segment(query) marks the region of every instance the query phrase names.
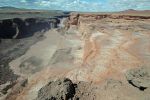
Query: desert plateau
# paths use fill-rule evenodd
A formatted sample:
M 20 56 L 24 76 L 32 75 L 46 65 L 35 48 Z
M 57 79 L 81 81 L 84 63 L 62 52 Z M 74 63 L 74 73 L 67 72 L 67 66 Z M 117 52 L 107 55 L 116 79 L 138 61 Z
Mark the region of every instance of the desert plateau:
M 112 12 L 81 12 L 77 11 L 45 10 L 34 10 L 5 7 L 1 7 L 0 10 L 0 100 L 150 100 L 150 10 L 135 10 L 131 9 L 122 11 Z

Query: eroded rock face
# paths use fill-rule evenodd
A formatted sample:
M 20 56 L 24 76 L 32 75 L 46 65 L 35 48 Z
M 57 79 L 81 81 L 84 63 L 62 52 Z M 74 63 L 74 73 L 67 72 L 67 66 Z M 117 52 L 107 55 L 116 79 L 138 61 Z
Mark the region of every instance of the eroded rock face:
M 75 13 L 71 13 L 69 19 L 68 21 L 67 19 L 68 22 L 69 23 L 65 25 L 69 25 L 68 24 L 70 25 L 80 25 L 80 23 L 88 21 L 86 22 L 89 22 L 99 20 L 106 19 L 107 18 L 114 19 L 118 19 L 133 20 L 139 20 L 146 19 L 150 19 L 150 17 L 148 16 L 144 16 L 140 15 L 142 16 L 134 15 L 129 15 L 123 14 L 125 15 L 121 14 L 123 15 L 119 14 L 121 15 L 115 14 L 83 14 Z
M 68 100 L 72 98 L 73 98 L 73 97 L 75 93 L 75 89 L 73 84 L 71 80 L 66 78 L 61 78 L 63 79 L 58 79 L 55 81 L 51 81 L 45 86 L 39 90 L 37 99 L 35 100 Z
M 142 67 L 144 68 L 140 68 L 132 69 L 128 71 L 127 70 L 126 77 L 127 79 L 130 84 L 140 89 L 141 90 L 142 90 L 146 89 L 150 87 L 150 68 Z
M 39 19 L 41 18 L 28 18 L 24 19 L 20 18 L 16 18 L 12 19 L 9 19 L 1 20 L 0 25 L 0 38 L 10 39 L 15 38 L 23 38 L 32 36 L 35 32 L 44 32 L 52 28 L 57 28 L 58 24 L 60 23 L 59 19 L 55 18 L 43 19 L 45 18 L 41 19 L 43 18 Z
M 70 24 L 73 25 L 77 25 L 78 24 L 79 14 L 77 13 L 72 13 L 70 17 L 69 16 L 70 22 Z

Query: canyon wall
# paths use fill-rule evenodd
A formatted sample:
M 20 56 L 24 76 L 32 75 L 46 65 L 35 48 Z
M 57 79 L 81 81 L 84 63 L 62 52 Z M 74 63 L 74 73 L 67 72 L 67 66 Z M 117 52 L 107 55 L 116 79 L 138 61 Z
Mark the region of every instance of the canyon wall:
M 12 81 L 16 79 L 17 77 L 9 67 L 8 63 L 12 60 L 24 54 L 29 47 L 38 41 L 44 39 L 44 35 L 46 31 L 50 30 L 50 29 L 59 27 L 60 21 L 61 19 L 58 15 L 57 17 L 49 18 L 20 18 L 4 19 L 0 19 L 0 84 L 3 84 L 7 82 L 8 81 Z M 60 15 L 62 18 L 64 17 Z
M 0 21 L 0 38 L 10 39 L 13 38 L 23 38 L 32 36 L 35 32 L 44 32 L 52 28 L 57 28 L 57 27 L 60 22 L 61 21 L 57 18 L 51 18 L 47 19 L 41 18 L 29 18 L 23 19 L 19 18 L 16 18 L 12 19 L 5 19 Z
M 150 58 L 150 17 L 142 15 L 137 15 L 107 14 L 93 14 L 75 13 L 71 13 L 71 15 L 65 19 L 64 18 L 60 24 L 61 28 L 52 29 L 48 31 L 43 36 L 43 32 L 39 35 L 35 33 L 32 37 L 17 39 L 11 39 L 11 41 L 4 43 L 0 48 L 1 52 L 0 53 L 0 62 L 6 62 L 0 64 L 0 73 L 2 73 L 0 80 L 0 84 L 4 85 L 2 89 L 2 97 L 6 95 L 7 100 L 35 100 L 35 98 L 40 99 L 75 98 L 75 100 L 101 100 L 125 100 L 123 99 L 132 100 L 145 100 L 149 98 L 149 82 L 150 70 L 149 72 Z M 10 38 L 20 38 L 17 32 L 24 33 L 22 29 L 17 26 L 15 21 L 15 25 L 17 28 L 8 28 L 14 30 L 16 29 L 15 34 Z M 44 24 L 45 27 L 41 29 L 49 29 L 51 25 L 47 20 L 48 26 Z M 31 21 L 29 27 L 34 26 L 35 30 L 39 31 L 33 21 L 31 26 Z M 44 25 L 41 24 L 37 27 L 39 28 Z M 65 79 L 57 79 L 61 77 L 65 77 Z M 75 90 L 75 94 L 73 91 L 71 94 L 70 90 Z M 12 86 L 13 90 L 9 92 Z M 6 44 L 9 48 L 5 48 Z M 13 72 L 6 72 L 9 70 Z M 19 75 L 14 77 L 15 74 Z M 17 77 L 20 76 L 21 80 Z M 26 28 L 28 25 L 26 23 Z M 10 81 L 11 83 L 6 83 Z

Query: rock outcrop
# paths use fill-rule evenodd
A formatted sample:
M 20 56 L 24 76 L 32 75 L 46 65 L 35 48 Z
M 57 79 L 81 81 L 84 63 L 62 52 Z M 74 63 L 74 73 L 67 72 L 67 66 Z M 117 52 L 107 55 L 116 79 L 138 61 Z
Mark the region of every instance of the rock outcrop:
M 37 99 L 35 100 L 95 100 L 96 98 L 95 90 L 98 90 L 98 88 L 91 83 L 82 82 L 81 80 L 81 82 L 73 83 L 70 79 L 64 78 L 60 78 L 54 81 L 51 80 L 48 84 L 39 90 Z
M 126 77 L 127 79 L 130 84 L 140 89 L 140 90 L 144 90 L 150 87 L 150 68 L 144 67 L 140 68 L 132 69 L 128 71 L 127 70 Z
M 69 99 L 73 98 L 74 94 L 75 94 L 75 90 L 74 85 L 71 80 L 66 78 L 64 78 L 60 79 L 62 78 L 58 79 L 55 81 L 51 81 L 45 86 L 39 90 L 38 96 L 36 100 L 71 100 Z

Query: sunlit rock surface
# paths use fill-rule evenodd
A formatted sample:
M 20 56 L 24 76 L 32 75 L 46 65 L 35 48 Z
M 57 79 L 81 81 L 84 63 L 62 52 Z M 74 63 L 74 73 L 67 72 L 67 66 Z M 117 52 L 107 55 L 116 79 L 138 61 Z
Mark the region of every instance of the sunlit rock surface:
M 74 85 L 75 93 L 72 98 L 75 98 L 75 100 L 92 100 L 90 99 L 99 100 L 149 100 L 150 97 L 149 84 L 145 84 L 145 80 L 149 82 L 150 75 L 143 74 L 150 70 L 142 70 L 142 74 L 142 75 L 146 76 L 145 79 L 141 79 L 142 78 L 140 73 L 141 71 L 137 71 L 133 74 L 131 73 L 127 74 L 129 70 L 133 70 L 139 68 L 150 69 L 150 14 L 145 14 L 141 11 L 137 12 L 131 13 L 119 12 L 121 13 L 106 13 L 102 14 L 96 13 L 91 14 L 89 13 L 71 13 L 70 16 L 62 20 L 58 26 L 63 26 L 58 28 L 49 30 L 43 35 L 44 39 L 34 44 L 22 55 L 10 61 L 9 65 L 15 74 L 28 80 L 27 84 L 22 91 L 14 95 L 12 91 L 5 97 L 9 100 L 12 98 L 15 100 L 33 100 L 37 98 L 40 89 L 45 87 L 50 81 L 56 82 L 60 78 L 65 77 L 71 80 Z M 46 92 L 42 92 L 42 94 L 47 96 Z M 139 89 L 141 85 L 145 89 Z M 139 81 L 134 78 L 140 78 L 140 82 Z M 53 93 L 48 94 L 48 95 L 53 96 Z M 134 76 L 135 73 L 137 77 Z M 59 93 L 58 89 L 56 89 L 58 92 Z

